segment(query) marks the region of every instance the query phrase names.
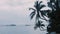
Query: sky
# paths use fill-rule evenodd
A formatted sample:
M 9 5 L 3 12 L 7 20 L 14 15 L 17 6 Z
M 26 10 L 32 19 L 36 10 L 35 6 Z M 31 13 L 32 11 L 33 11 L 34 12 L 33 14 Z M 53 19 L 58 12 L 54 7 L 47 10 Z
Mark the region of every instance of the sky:
M 9 24 L 15 24 L 19 25 L 24 24 L 34 24 L 34 20 L 30 20 L 29 14 L 32 12 L 28 10 L 30 9 L 28 8 L 33 7 L 34 3 L 36 0 L 0 0 L 0 25 Z M 47 0 L 40 0 L 38 1 L 43 1 L 43 4 L 47 5 L 46 1 L 47 3 Z

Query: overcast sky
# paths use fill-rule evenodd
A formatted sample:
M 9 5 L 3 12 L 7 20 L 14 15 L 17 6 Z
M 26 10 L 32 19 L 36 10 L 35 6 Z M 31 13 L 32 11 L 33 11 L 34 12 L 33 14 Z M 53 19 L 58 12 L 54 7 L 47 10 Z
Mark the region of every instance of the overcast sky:
M 34 3 L 35 0 L 0 0 L 0 25 L 3 24 L 33 24 L 34 21 L 30 21 L 30 19 L 29 14 L 32 12 L 28 10 L 30 7 L 33 7 Z M 46 0 L 42 0 L 45 2 L 42 4 L 46 4 Z

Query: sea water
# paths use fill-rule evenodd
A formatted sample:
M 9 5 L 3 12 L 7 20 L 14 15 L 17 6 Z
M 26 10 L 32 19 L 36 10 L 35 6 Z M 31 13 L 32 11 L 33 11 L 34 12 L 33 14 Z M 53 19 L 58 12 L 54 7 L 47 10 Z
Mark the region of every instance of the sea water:
M 45 34 L 47 32 L 43 31 L 38 30 L 40 29 L 34 30 L 33 26 L 0 26 L 0 34 Z

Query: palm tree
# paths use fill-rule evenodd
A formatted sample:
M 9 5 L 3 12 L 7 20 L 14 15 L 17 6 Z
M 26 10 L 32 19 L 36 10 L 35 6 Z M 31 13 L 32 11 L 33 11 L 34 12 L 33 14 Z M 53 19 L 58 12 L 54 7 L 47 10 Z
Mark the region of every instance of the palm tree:
M 48 11 L 48 16 L 51 19 L 49 20 L 50 24 L 47 26 L 47 30 L 50 33 L 50 32 L 60 32 L 59 26 L 60 27 L 60 8 L 59 8 L 59 3 L 58 3 L 58 0 L 50 0 L 50 2 L 48 2 L 48 7 L 50 7 L 52 9 L 52 12 L 49 13 Z M 35 24 L 35 27 L 34 27 L 35 29 L 40 28 L 41 31 L 41 27 L 44 30 L 44 28 L 42 26 L 45 26 L 44 24 L 42 24 L 42 21 L 40 19 L 42 19 L 47 21 L 44 16 L 47 16 L 46 14 L 46 12 L 44 12 L 41 9 L 46 6 L 45 5 L 41 5 L 42 1 L 40 2 L 36 1 L 34 7 L 35 7 L 35 9 L 34 8 L 29 8 L 30 11 L 32 9 L 33 10 L 33 12 L 31 12 L 30 16 L 32 20 L 34 16 L 36 17 L 36 24 Z M 41 17 L 41 16 L 43 16 Z M 43 17 L 43 18 L 42 18 Z M 59 31 L 58 31 L 59 30 Z
M 44 24 L 42 24 L 42 21 L 38 19 L 42 19 L 47 21 L 46 18 L 44 16 L 46 16 L 46 14 L 45 14 L 46 12 L 44 12 L 41 9 L 46 6 L 45 5 L 41 5 L 42 1 L 40 2 L 37 1 L 35 2 L 34 8 L 29 8 L 30 11 L 32 9 L 33 10 L 33 12 L 31 12 L 30 16 L 32 20 L 34 16 L 37 18 L 35 19 L 36 22 L 34 29 L 40 28 L 41 31 L 41 28 L 44 29 L 42 26 L 46 26 Z M 41 17 L 41 16 L 43 16 Z M 34 8 L 35 8 L 35 9 Z M 43 17 L 43 18 L 42 17 Z

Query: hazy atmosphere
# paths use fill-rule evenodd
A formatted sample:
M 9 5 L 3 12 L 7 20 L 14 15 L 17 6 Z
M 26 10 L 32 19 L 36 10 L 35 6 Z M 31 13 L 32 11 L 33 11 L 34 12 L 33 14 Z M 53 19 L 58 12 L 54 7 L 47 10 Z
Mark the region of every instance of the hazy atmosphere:
M 28 8 L 31 6 L 33 6 L 34 0 L 28 0 L 30 1 L 26 0 L 0 0 L 0 23 L 1 25 L 6 24 L 29 24 L 30 22 L 29 16 L 29 12 Z
M 28 10 L 30 9 L 28 8 L 33 7 L 34 3 L 35 0 L 0 0 L 0 23 L 1 25 L 8 24 L 33 24 L 33 21 L 30 21 L 30 19 L 29 15 L 31 11 Z M 43 4 L 47 5 L 46 2 L 46 0 L 42 0 L 45 2 Z
M 60 20 L 59 16 L 60 18 L 60 12 L 59 14 L 60 10 L 59 12 L 60 8 L 59 6 L 60 6 L 59 2 L 60 4 L 59 0 L 0 0 L 0 34 L 51 34 L 49 33 L 54 34 L 56 34 L 54 33 L 60 32 L 59 30 L 60 30 L 59 26 L 60 28 L 60 21 L 58 20 Z M 57 11 L 58 11 L 58 12 L 57 13 Z
M 36 31 L 34 30 L 33 26 L 29 26 L 28 28 L 27 26 L 23 26 L 23 25 L 29 24 L 29 25 L 32 25 L 35 24 L 34 19 L 33 20 L 30 20 L 30 16 L 29 16 L 32 10 L 31 11 L 29 11 L 29 8 L 33 7 L 34 8 L 33 6 L 34 6 L 34 3 L 36 0 L 0 0 L 0 25 L 8 25 L 3 27 L 3 26 L 0 26 L 0 34 L 37 34 L 38 33 L 38 34 L 41 33 L 42 34 L 46 33 L 46 31 L 44 31 L 44 33 L 42 33 L 43 31 L 42 32 L 40 30 L 36 30 Z M 46 0 L 43 0 L 43 3 L 42 4 L 45 4 L 47 6 Z M 16 26 L 16 25 L 22 25 L 22 26 Z M 12 26 L 11 24 L 13 24 Z M 14 25 L 15 23 L 16 25 Z M 42 0 L 41 1 L 42 1 Z M 45 9 L 45 8 L 44 9 Z M 11 26 L 10 25 L 11 25 Z M 13 27 L 14 26 L 14 27 Z

